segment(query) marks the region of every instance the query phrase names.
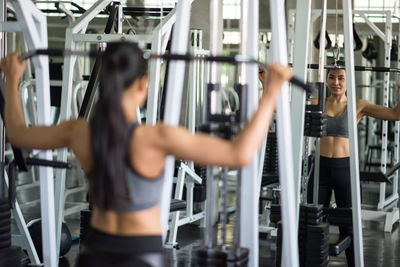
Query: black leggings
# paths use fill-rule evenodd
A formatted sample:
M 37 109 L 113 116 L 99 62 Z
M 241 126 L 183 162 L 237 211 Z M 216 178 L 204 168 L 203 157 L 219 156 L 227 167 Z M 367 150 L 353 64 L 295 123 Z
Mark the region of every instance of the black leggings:
M 333 190 L 334 191 L 336 203 L 338 208 L 351 208 L 352 206 L 351 198 L 350 165 L 349 157 L 343 158 L 329 158 L 321 156 L 320 159 L 319 188 L 318 199 L 318 203 L 323 205 L 323 206 L 328 208 Z M 346 255 L 348 266 L 350 267 L 354 266 L 354 250 L 353 239 L 348 249 L 346 249 Z M 352 227 L 339 227 L 340 236 L 353 235 L 353 231 Z M 313 185 L 313 178 L 311 178 L 308 189 L 308 202 L 312 203 Z
M 100 266 L 105 267 L 130 267 L 134 266 L 143 267 L 155 267 L 164 266 L 163 252 L 162 247 L 162 240 L 161 236 L 122 236 L 112 235 L 93 229 L 92 228 L 81 247 L 80 252 L 77 260 L 76 267 L 96 267 Z

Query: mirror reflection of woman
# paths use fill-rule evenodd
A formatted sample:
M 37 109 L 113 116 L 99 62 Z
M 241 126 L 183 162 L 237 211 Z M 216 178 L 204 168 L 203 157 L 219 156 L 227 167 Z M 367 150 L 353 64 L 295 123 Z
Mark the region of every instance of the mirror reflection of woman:
M 320 165 L 318 202 L 328 208 L 333 190 L 335 194 L 335 200 L 338 208 L 350 208 L 352 205 L 351 199 L 350 170 L 350 157 L 347 107 L 346 82 L 346 74 L 344 69 L 334 69 L 328 70 L 327 77 L 327 85 L 330 95 L 326 100 L 327 128 L 327 135 L 320 139 Z M 356 117 L 357 123 L 365 116 L 369 116 L 377 119 L 395 121 L 400 119 L 400 107 L 399 103 L 393 108 L 377 105 L 365 100 L 356 99 Z M 348 266 L 354 266 L 354 252 L 353 242 L 346 251 L 346 255 Z M 340 236 L 353 235 L 352 227 L 340 227 Z M 312 181 L 309 185 L 309 193 L 308 202 L 312 202 Z M 316 104 L 317 100 L 312 98 L 312 103 Z M 340 61 L 339 65 L 344 65 Z

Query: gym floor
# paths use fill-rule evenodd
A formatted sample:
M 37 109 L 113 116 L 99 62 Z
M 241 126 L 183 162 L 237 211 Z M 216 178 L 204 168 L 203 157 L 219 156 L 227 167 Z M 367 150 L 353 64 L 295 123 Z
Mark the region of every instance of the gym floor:
M 364 222 L 363 229 L 364 255 L 364 266 L 369 267 L 396 267 L 400 266 L 400 236 L 399 225 L 396 225 L 392 233 L 384 233 L 383 228 L 383 223 L 373 222 Z M 178 267 L 191 266 L 192 253 L 196 248 L 202 244 L 203 236 L 203 231 L 196 226 L 191 225 L 187 225 L 180 228 L 178 235 L 178 242 L 181 249 L 165 249 L 165 255 L 168 266 Z M 275 240 L 264 236 L 260 236 L 259 266 L 271 267 L 275 266 L 275 253 L 276 249 Z M 70 265 L 62 265 L 73 267 L 80 246 L 76 243 L 72 247 L 70 251 L 66 256 Z M 343 252 L 339 257 L 330 257 L 329 266 L 347 266 Z M 79 235 L 79 222 L 71 220 L 72 225 L 74 224 L 78 227 L 75 229 L 70 229 L 74 236 Z M 228 227 L 228 233 L 232 234 L 232 223 Z M 332 235 L 332 240 L 338 237 L 338 235 Z
M 365 266 L 378 267 L 382 266 L 387 267 L 393 267 L 400 266 L 400 231 L 397 223 L 391 233 L 386 233 L 382 230 L 384 226 L 383 222 L 363 221 L 364 260 Z M 180 246 L 180 249 L 165 249 L 165 256 L 168 266 L 191 266 L 192 257 L 192 253 L 197 247 L 202 245 L 204 230 L 194 225 L 187 225 L 179 228 L 177 240 Z M 259 266 L 275 266 L 275 254 L 276 250 L 275 239 L 264 235 L 260 235 Z M 60 266 L 65 267 L 74 267 L 79 250 L 79 241 L 76 240 L 64 260 L 60 262 Z M 80 229 L 79 214 L 67 216 L 66 222 L 70 230 L 73 237 L 78 237 Z M 39 193 L 38 188 L 23 192 L 19 192 L 18 197 L 19 201 L 26 200 L 30 200 L 38 197 Z M 28 222 L 32 219 L 40 217 L 40 211 L 39 207 L 23 210 L 25 219 Z M 339 257 L 330 258 L 329 266 L 346 266 L 346 260 L 343 252 Z M 228 245 L 232 241 L 234 217 L 232 216 L 227 227 L 227 239 Z M 363 201 L 375 201 L 377 196 L 371 193 L 363 194 Z M 67 180 L 67 186 L 78 183 L 69 177 L 76 177 L 77 176 L 70 173 Z M 331 234 L 331 242 L 339 236 L 336 234 Z M 23 183 L 24 176 L 19 176 L 19 183 Z M 335 228 L 330 230 L 335 233 Z M 218 231 L 217 227 L 214 231 Z

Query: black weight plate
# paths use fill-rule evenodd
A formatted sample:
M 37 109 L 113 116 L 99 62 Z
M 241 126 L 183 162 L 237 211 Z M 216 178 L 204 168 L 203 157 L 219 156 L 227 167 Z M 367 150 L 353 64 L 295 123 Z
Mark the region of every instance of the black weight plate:
M 82 218 L 81 216 L 80 223 L 83 224 L 90 224 L 91 219 L 89 218 Z
M 20 251 L 21 253 L 21 248 L 16 246 L 10 246 L 10 247 L 6 249 L 0 250 L 0 258 L 7 257 L 5 256 L 12 255 L 19 255 Z
M 4 198 L 0 198 L 0 205 L 7 204 L 8 204 L 8 197 L 2 197 Z
M 0 234 L 0 242 L 6 241 L 11 239 L 11 232 L 7 232 L 9 233 L 4 233 Z
M 7 219 L 10 219 L 11 217 L 11 211 L 9 210 L 7 211 L 0 212 L 0 221 Z
M 10 211 L 10 207 L 8 203 L 9 202 L 1 204 L 0 205 L 0 213 L 4 212 L 5 211 Z
M 306 243 L 307 244 L 311 245 L 315 244 L 316 245 L 320 245 L 324 244 L 329 243 L 329 235 L 325 235 L 323 236 L 307 236 Z
M 226 266 L 226 261 L 222 259 L 211 259 L 201 258 L 197 258 L 197 262 L 198 266 Z
M 11 239 L 10 239 L 8 240 L 7 240 L 0 242 L 0 250 L 2 249 L 11 247 Z
M 310 218 L 314 218 L 321 217 L 323 214 L 323 210 L 316 211 L 312 210 L 314 211 L 307 211 L 306 216 L 304 217 Z
M 307 236 L 307 238 L 303 240 L 305 245 L 308 244 L 313 245 L 311 244 L 321 245 L 325 243 L 329 243 L 329 235 L 325 235 L 321 236 Z
M 0 266 L 20 267 L 21 265 L 21 257 L 23 254 L 23 253 L 20 247 L 10 246 L 9 248 L 1 249 L 0 256 Z
M 325 223 L 318 225 L 309 225 L 307 228 L 307 232 L 319 232 L 317 233 L 328 232 L 329 230 L 329 224 Z
M 316 266 L 321 267 L 328 266 L 329 261 L 329 257 L 327 257 L 324 261 L 320 262 L 321 261 L 315 261 L 312 259 L 305 260 L 306 264 L 306 266 Z
M 11 220 L 10 219 L 6 220 L 8 219 L 4 220 L 0 220 L 0 227 L 5 227 L 3 226 L 11 225 Z
M 222 259 L 226 260 L 227 256 L 227 254 L 219 250 L 207 249 L 199 249 L 197 252 L 197 258 L 208 259 Z
M 0 227 L 0 235 L 2 234 L 11 232 L 11 224 L 7 224 L 9 225 L 6 225 L 2 227 Z
M 312 248 L 308 247 L 306 249 L 306 255 L 329 255 L 329 243 L 328 246 L 322 246 L 318 248 L 315 249 L 313 246 Z
M 312 262 L 317 264 L 321 264 L 325 262 L 327 258 L 328 259 L 329 258 L 329 254 L 328 253 L 321 255 L 317 255 L 311 256 L 307 255 L 305 258 L 306 262 Z

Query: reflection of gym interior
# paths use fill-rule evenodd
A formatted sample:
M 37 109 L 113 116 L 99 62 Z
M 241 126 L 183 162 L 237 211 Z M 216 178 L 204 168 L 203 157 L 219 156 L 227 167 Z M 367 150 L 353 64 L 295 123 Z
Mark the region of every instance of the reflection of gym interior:
M 166 160 L 161 200 L 159 204 L 165 266 L 358 266 L 400 266 L 399 194 L 400 116 L 393 119 L 388 114 L 394 112 L 400 99 L 400 0 L 288 0 L 284 1 L 252 0 L 84 0 L 68 1 L 0 0 L 0 59 L 17 50 L 28 63 L 18 87 L 23 116 L 27 126 L 54 125 L 69 119 L 91 120 L 98 97 L 102 53 L 111 42 L 136 42 L 148 60 L 148 95 L 145 104 L 137 109 L 137 122 L 146 125 L 164 124 L 183 127 L 194 134 L 201 132 L 232 141 L 253 115 L 263 94 L 262 76 L 272 62 L 290 66 L 294 77 L 282 86 L 267 135 L 249 164 L 240 168 L 221 166 L 204 166 L 169 156 Z M 88 193 L 89 185 L 78 159 L 68 149 L 40 150 L 21 149 L 9 143 L 2 115 L 0 134 L 0 242 L 0 266 L 74 266 L 91 227 L 92 204 Z M 4 110 L 4 81 L 1 75 L 0 109 Z M 346 158 L 344 167 L 329 162 Z M 348 192 L 346 204 L 342 204 L 344 191 Z M 337 179 L 345 180 L 344 185 L 336 186 Z

